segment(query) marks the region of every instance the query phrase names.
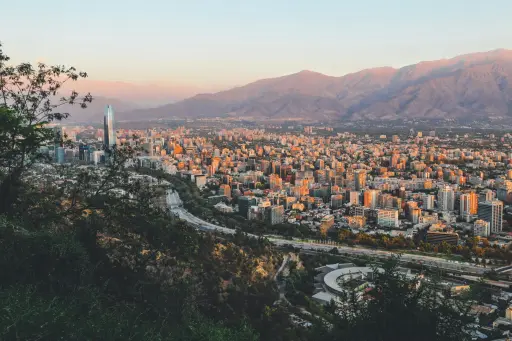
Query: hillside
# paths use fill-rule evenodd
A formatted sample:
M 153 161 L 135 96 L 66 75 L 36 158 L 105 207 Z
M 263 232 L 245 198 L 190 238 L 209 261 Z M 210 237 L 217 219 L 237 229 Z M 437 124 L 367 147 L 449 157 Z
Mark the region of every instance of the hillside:
M 282 77 L 260 80 L 247 85 L 212 94 L 201 94 L 179 102 L 150 109 L 141 109 L 123 113 L 119 119 L 164 118 L 178 117 L 185 118 L 237 116 L 244 118 L 265 119 L 280 119 L 291 118 L 321 120 L 352 119 L 389 120 L 399 118 L 452 118 L 481 119 L 512 116 L 512 50 L 495 50 L 493 51 L 464 55 L 449 59 L 424 62 L 395 69 L 389 67 L 370 69 L 339 77 L 333 77 L 310 71 L 305 71 Z

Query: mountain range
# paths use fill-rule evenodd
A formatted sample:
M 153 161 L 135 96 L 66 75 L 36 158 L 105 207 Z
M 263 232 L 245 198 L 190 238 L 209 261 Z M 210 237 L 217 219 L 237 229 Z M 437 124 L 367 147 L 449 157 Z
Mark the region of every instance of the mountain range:
M 80 122 L 98 122 L 103 120 L 103 115 L 104 107 L 109 104 L 113 106 L 117 113 L 127 112 L 143 108 L 151 108 L 179 101 L 194 95 L 201 91 L 201 88 L 189 86 L 176 85 L 134 84 L 125 82 L 113 81 L 91 80 L 93 79 L 81 79 L 75 82 L 69 82 L 64 85 L 62 94 L 67 95 L 73 90 L 77 91 L 81 96 L 90 92 L 94 98 L 93 102 L 89 104 L 86 109 L 82 109 L 78 106 L 64 105 L 57 109 L 62 112 L 67 112 L 71 114 L 69 121 Z
M 209 94 L 199 94 L 181 101 L 148 109 L 139 108 L 132 110 L 117 108 L 117 120 L 143 120 L 163 118 L 236 117 L 247 119 L 297 119 L 323 121 L 336 120 L 387 120 L 417 118 L 434 119 L 445 118 L 468 119 L 486 119 L 512 116 L 512 50 L 500 50 L 462 55 L 455 58 L 424 62 L 399 68 L 384 67 L 364 70 L 340 77 L 334 77 L 310 71 L 304 71 L 281 77 L 261 80 L 228 90 Z

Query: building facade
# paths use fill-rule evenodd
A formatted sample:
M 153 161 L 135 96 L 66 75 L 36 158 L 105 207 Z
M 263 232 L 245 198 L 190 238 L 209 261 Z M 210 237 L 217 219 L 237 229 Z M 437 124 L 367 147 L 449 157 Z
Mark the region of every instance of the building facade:
M 483 220 L 490 224 L 490 232 L 493 233 L 502 232 L 503 216 L 503 202 L 498 200 L 488 201 L 480 202 L 478 206 L 478 217 Z
M 399 219 L 398 210 L 392 210 L 380 209 L 382 210 L 378 210 L 377 217 L 377 221 L 379 225 L 386 227 L 395 228 L 399 227 Z
M 455 194 L 453 188 L 447 185 L 439 189 L 438 196 L 438 208 L 442 211 L 452 211 L 454 210 L 455 198 Z
M 476 215 L 478 211 L 478 196 L 476 193 L 472 192 L 470 193 L 466 193 L 461 195 L 460 198 L 460 215 L 463 219 L 467 220 L 472 216 Z

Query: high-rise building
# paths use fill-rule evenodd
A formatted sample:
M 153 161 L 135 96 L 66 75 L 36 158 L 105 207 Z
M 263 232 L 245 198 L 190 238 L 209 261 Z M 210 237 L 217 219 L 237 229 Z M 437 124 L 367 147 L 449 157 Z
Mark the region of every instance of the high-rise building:
M 409 217 L 412 223 L 414 224 L 418 224 L 422 213 L 421 209 L 417 207 L 413 207 L 409 213 Z
M 489 222 L 490 226 L 490 232 L 493 233 L 502 232 L 503 214 L 503 202 L 498 200 L 493 200 L 491 201 L 486 201 L 478 203 L 478 217 L 483 220 Z
M 464 219 L 469 219 L 469 217 L 477 214 L 478 210 L 478 196 L 476 193 L 472 192 L 470 193 L 466 193 L 461 195 L 460 198 L 460 216 Z
M 360 193 L 356 191 L 350 191 L 349 196 L 349 202 L 353 205 L 359 205 L 360 201 Z
M 325 164 L 324 161 L 325 160 L 319 159 L 315 161 L 315 168 L 318 169 L 324 169 Z
M 438 197 L 438 208 L 443 211 L 454 211 L 455 195 L 453 188 L 447 185 L 440 189 L 439 188 Z
M 505 202 L 509 202 L 511 201 L 512 193 L 512 181 L 508 180 L 504 180 L 497 190 L 497 199 Z
M 361 191 L 366 185 L 366 172 L 367 171 L 358 169 L 354 171 L 354 176 L 355 190 L 357 191 Z
M 423 194 L 422 198 L 423 204 L 422 203 L 422 208 L 426 210 L 433 210 L 434 208 L 435 196 L 433 195 L 427 194 Z
M 256 199 L 251 197 L 246 196 L 242 196 L 238 198 L 238 200 L 239 214 L 247 218 L 248 217 L 248 213 L 251 206 L 256 205 Z
M 270 224 L 273 225 L 279 224 L 284 222 L 284 207 L 281 205 L 277 206 L 272 206 L 268 208 L 267 208 L 270 212 L 269 216 Z
M 363 196 L 364 202 L 364 206 L 369 208 L 374 209 L 377 207 L 378 203 L 378 197 L 380 193 L 380 191 L 378 190 L 372 189 L 370 190 L 365 190 Z
M 271 174 L 268 179 L 269 185 L 271 190 L 281 189 L 280 188 L 282 187 L 282 179 L 276 174 Z
M 116 145 L 116 132 L 114 126 L 114 111 L 112 105 L 107 105 L 105 109 L 104 118 L 104 137 L 103 141 L 105 150 L 109 150 Z
M 387 193 L 380 193 L 378 197 L 378 206 L 381 208 L 391 208 L 395 207 L 394 204 L 394 199 L 396 199 L 397 198 L 392 195 Z
M 79 160 L 85 162 L 89 162 L 90 160 L 90 146 L 88 145 L 80 144 L 79 147 Z
M 339 194 L 337 195 L 331 195 L 331 208 L 334 209 L 338 209 L 342 207 L 343 205 L 343 195 Z

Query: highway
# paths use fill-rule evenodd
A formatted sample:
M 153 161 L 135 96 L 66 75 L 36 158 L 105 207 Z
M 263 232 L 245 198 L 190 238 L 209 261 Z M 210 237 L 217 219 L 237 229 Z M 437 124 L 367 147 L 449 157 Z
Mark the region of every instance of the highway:
M 389 258 L 398 253 L 389 251 L 355 247 L 330 245 L 317 243 L 310 241 L 291 240 L 281 239 L 274 236 L 264 236 L 272 243 L 279 246 L 291 245 L 296 248 L 306 249 L 304 250 L 328 251 L 336 247 L 341 254 L 347 254 L 383 258 Z M 457 271 L 479 275 L 483 274 L 491 269 L 464 262 L 458 262 L 430 256 L 403 253 L 401 256 L 401 262 L 411 262 L 423 265 L 427 267 L 433 267 L 446 270 Z M 234 234 L 235 230 L 209 223 L 191 214 L 183 208 L 181 200 L 178 193 L 174 191 L 169 191 L 167 195 L 167 203 L 170 211 L 200 230 L 207 231 L 217 231 L 226 234 Z M 258 236 L 251 234 L 246 235 L 257 238 Z
M 225 234 L 234 234 L 235 230 L 224 227 L 218 226 L 205 221 L 193 215 L 186 210 L 182 206 L 182 202 L 180 198 L 178 193 L 173 191 L 169 191 L 167 195 L 167 203 L 169 208 L 171 212 L 177 214 L 179 218 L 186 221 L 195 227 L 201 230 L 206 231 L 218 231 Z

